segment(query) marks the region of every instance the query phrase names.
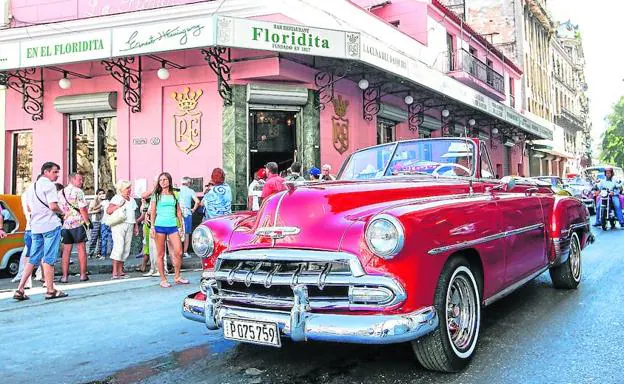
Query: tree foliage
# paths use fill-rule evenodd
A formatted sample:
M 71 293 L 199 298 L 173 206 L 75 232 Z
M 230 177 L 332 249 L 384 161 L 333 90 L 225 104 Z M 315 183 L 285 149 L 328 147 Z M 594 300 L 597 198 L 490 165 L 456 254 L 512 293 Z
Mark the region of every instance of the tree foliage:
M 624 95 L 613 107 L 613 111 L 607 118 L 608 126 L 602 138 L 601 160 L 612 165 L 624 166 Z

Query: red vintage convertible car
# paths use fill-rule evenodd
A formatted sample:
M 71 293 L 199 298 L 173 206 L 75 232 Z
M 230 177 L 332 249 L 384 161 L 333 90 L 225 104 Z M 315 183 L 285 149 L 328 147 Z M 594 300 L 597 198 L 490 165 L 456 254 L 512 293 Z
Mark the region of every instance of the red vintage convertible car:
M 529 180 L 507 177 L 496 181 L 485 143 L 473 139 L 441 138 L 404 141 L 371 147 L 353 153 L 341 168 L 337 181 L 299 185 L 290 184 L 288 190 L 266 199 L 258 213 L 242 212 L 204 222 L 192 233 L 194 251 L 205 259 L 200 291 L 187 297 L 182 305 L 185 318 L 205 323 L 208 329 L 222 328 L 227 339 L 279 347 L 283 336 L 299 342 L 308 340 L 370 344 L 411 342 L 417 359 L 427 369 L 449 372 L 461 370 L 474 355 L 482 319 L 481 308 L 498 300 L 547 270 L 556 288 L 575 289 L 581 280 L 581 250 L 593 241 L 586 208 L 575 198 L 555 195 L 548 185 Z

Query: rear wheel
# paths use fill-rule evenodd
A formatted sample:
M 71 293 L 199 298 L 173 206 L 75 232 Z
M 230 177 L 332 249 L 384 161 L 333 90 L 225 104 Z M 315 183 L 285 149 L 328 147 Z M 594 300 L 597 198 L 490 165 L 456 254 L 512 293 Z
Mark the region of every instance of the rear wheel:
M 571 237 L 570 248 L 570 253 L 567 261 L 562 264 L 552 268 L 549 271 L 553 284 L 556 288 L 567 289 L 573 289 L 577 288 L 580 282 L 582 273 L 581 252 L 580 242 L 577 234 L 573 232 Z
M 412 342 L 412 347 L 419 362 L 427 369 L 445 372 L 458 372 L 468 364 L 473 356 L 478 339 L 480 324 L 480 314 L 481 304 L 478 283 L 469 263 L 464 257 L 456 257 L 449 260 L 445 266 L 439 280 L 434 297 L 434 303 L 439 319 L 439 327 L 433 332 L 419 339 Z

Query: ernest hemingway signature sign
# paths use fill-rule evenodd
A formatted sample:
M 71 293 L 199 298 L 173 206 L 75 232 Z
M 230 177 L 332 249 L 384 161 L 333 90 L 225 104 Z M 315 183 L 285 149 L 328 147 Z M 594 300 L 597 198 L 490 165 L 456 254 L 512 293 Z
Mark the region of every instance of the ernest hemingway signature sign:
M 214 45 L 213 18 L 199 18 L 197 19 L 187 19 L 180 21 L 159 23 L 132 27 L 118 28 L 113 30 L 113 56 L 117 56 L 168 51 Z

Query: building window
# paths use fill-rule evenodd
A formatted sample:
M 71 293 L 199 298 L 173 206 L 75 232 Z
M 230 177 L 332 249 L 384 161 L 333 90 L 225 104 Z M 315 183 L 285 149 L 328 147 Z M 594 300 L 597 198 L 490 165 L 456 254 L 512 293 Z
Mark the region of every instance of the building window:
M 510 102 L 510 106 L 513 108 L 515 108 L 515 82 L 513 78 L 511 76 L 509 79 L 509 88 Z
M 430 130 L 423 128 L 419 128 L 418 134 L 419 132 L 419 138 L 431 138 L 431 134 L 432 135 Z
M 22 131 L 13 133 L 12 138 L 12 184 L 11 188 L 12 194 L 21 195 L 32 181 L 32 131 Z
M 116 118 L 112 116 L 104 116 L 102 117 L 92 117 L 70 118 L 70 129 L 69 168 L 70 172 L 81 172 L 84 176 L 83 191 L 88 195 L 93 195 L 98 188 L 115 190 L 117 163 L 117 147 Z
M 477 51 L 474 47 L 470 46 L 469 47 L 469 52 L 472 56 L 477 57 Z
M 446 42 L 447 46 L 447 55 L 448 67 L 448 71 L 454 71 L 455 68 L 454 63 L 454 58 L 455 54 L 454 47 L 454 38 L 452 34 L 448 33 L 447 34 Z
M 395 122 L 379 118 L 378 117 L 377 124 L 377 144 L 382 144 L 395 141 L 395 127 L 396 123 Z

